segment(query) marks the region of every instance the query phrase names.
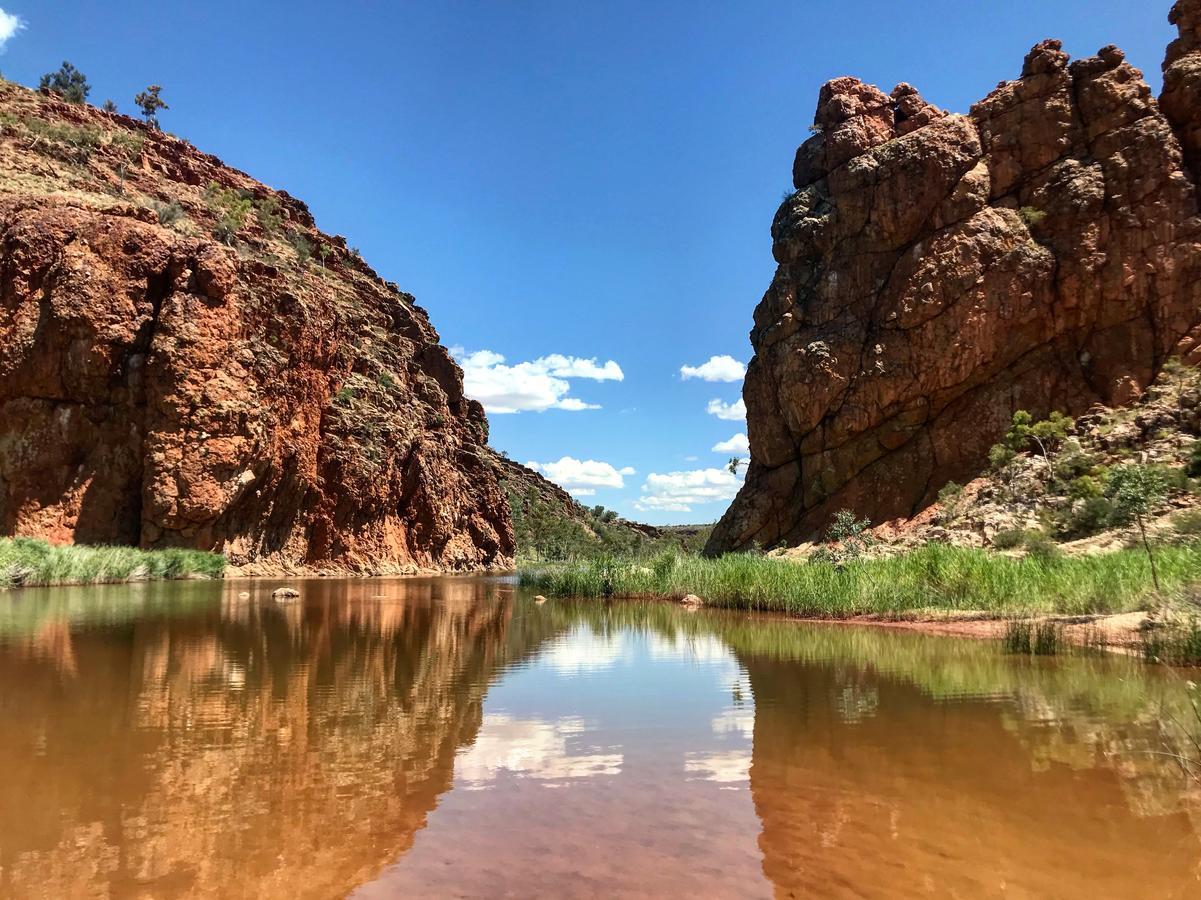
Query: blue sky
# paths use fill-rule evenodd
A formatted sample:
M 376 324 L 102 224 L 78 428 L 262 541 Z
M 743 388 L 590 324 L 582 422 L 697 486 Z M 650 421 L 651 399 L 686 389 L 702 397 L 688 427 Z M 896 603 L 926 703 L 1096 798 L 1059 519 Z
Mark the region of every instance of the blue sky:
M 256 2 L 153 3 L 128 0 L 0 0 L 3 12 L 24 22 L 0 55 L 4 76 L 29 85 L 67 58 L 88 74 L 96 104 L 109 97 L 132 113 L 132 96 L 150 82 L 164 85 L 162 126 L 261 180 L 308 201 L 323 231 L 344 234 L 382 275 L 418 297 L 448 345 L 460 348 L 473 383 L 497 405 L 525 411 L 491 414 L 492 444 L 521 462 L 559 463 L 546 470 L 594 502 L 650 523 L 713 521 L 722 513 L 735 485 L 720 473 L 731 452 L 710 449 L 746 431 L 744 422 L 707 413 L 711 401 L 737 402 L 740 383 L 681 377 L 681 366 L 699 367 L 716 355 L 748 360 L 751 314 L 773 272 L 768 230 L 824 80 L 849 73 L 888 88 L 910 81 L 932 102 L 961 113 L 1003 79 L 1016 77 L 1030 45 L 1057 36 L 1075 57 L 1117 42 L 1158 91 L 1170 0 L 920 0 L 693 2 Z

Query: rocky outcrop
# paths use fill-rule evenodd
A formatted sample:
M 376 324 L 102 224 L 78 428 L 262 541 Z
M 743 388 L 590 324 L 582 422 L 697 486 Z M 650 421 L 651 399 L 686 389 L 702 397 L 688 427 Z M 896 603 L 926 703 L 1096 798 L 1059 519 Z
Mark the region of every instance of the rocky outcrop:
M 1164 85 L 1160 100 L 1161 109 L 1175 129 L 1183 149 L 1185 160 L 1195 179 L 1201 178 L 1201 0 L 1178 0 L 1170 12 L 1169 19 L 1178 28 L 1179 37 L 1169 45 L 1163 66 Z
M 944 113 L 924 101 L 913 87 L 901 84 L 890 96 L 853 78 L 838 78 L 821 89 L 813 136 L 798 149 L 793 172 L 796 191 L 781 206 L 771 227 L 777 274 L 756 311 L 751 339 L 755 352 L 743 387 L 752 455 L 746 483 L 710 539 L 709 552 L 798 542 L 819 533 L 835 510 L 849 508 L 876 521 L 912 515 L 933 501 L 941 484 L 973 476 L 1016 409 L 1079 414 L 1098 402 L 1118 405 L 1137 397 L 1195 321 L 1201 301 L 1201 234 L 1196 195 L 1174 132 L 1198 107 L 1185 100 L 1172 122 L 1161 112 L 1146 83 L 1115 46 L 1072 63 L 1056 41 L 1045 41 L 1029 52 L 1020 79 L 1002 84 L 965 116 Z M 1181 0 L 1173 14 L 1182 29 L 1173 70 L 1194 65 L 1198 0 Z M 1182 98 L 1194 81 L 1182 74 L 1168 80 Z
M 72 542 L 133 544 L 151 548 L 181 546 L 221 551 L 245 571 L 313 568 L 383 573 L 506 565 L 514 552 L 509 510 L 487 459 L 484 410 L 463 395 L 461 374 L 415 299 L 380 279 L 342 239 L 319 233 L 303 203 L 269 189 L 181 141 L 128 119 L 0 83 L 0 532 Z

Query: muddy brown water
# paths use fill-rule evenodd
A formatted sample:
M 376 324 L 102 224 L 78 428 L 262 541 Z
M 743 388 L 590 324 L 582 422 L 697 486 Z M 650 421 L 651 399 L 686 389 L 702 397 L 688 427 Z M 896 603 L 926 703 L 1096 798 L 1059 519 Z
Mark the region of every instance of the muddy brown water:
M 300 581 L 301 601 L 275 604 L 269 581 L 42 589 L 0 594 L 0 895 L 16 897 L 771 897 L 1201 897 L 1201 805 L 1165 749 L 1183 746 L 1171 722 L 1188 710 L 1184 680 L 1124 659 L 1089 656 L 1045 660 L 1005 657 L 995 643 L 681 610 L 667 604 L 534 602 L 504 579 Z

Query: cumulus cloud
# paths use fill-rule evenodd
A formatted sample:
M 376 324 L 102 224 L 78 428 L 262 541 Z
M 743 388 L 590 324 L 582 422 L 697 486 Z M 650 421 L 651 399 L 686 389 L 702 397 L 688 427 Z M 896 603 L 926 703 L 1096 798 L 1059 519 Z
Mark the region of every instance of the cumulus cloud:
M 531 365 L 538 367 L 545 367 L 550 375 L 566 378 L 582 378 L 600 381 L 611 380 L 620 381 L 624 380 L 624 373 L 615 361 L 610 360 L 599 366 L 595 358 L 585 359 L 565 356 L 558 354 L 552 354 L 534 361 Z
M 744 377 L 746 369 L 744 364 L 727 355 L 712 356 L 708 361 L 698 366 L 683 365 L 680 370 L 681 375 L 684 380 L 695 378 L 710 382 L 740 382 Z
M 590 497 L 596 495 L 596 490 L 593 488 L 572 488 L 569 492 L 572 496 L 579 497 Z
M 461 347 L 452 347 L 451 351 L 463 369 L 465 394 L 483 404 L 489 414 L 505 414 L 553 409 L 576 411 L 601 408 L 568 394 L 571 389 L 570 379 L 585 379 L 595 381 L 623 381 L 624 374 L 618 364 L 610 359 L 601 365 L 595 358 L 585 359 L 553 354 L 530 361 L 508 365 L 501 354 L 486 349 L 468 353 Z
M 597 404 L 589 404 L 577 398 L 567 397 L 558 402 L 554 408 L 570 411 L 578 411 L 596 409 L 602 408 Z M 500 413 L 509 412 L 516 412 L 520 410 L 490 409 L 487 411 Z
M 642 487 L 642 493 L 634 505 L 641 511 L 660 511 L 691 512 L 693 506 L 733 499 L 741 483 L 741 477 L 730 473 L 727 469 L 707 468 L 702 469 L 665 473 L 649 473 Z
M 706 407 L 706 411 L 720 419 L 730 421 L 740 421 L 746 419 L 746 408 L 744 402 L 741 398 L 734 403 L 726 403 L 718 399 L 711 400 Z
M 749 451 L 749 439 L 744 433 L 737 433 L 727 440 L 719 442 L 711 448 L 712 452 L 725 453 L 733 453 L 744 457 Z
M 7 13 L 4 9 L 0 9 L 0 52 L 3 52 L 8 41 L 12 38 L 21 30 L 25 27 L 24 21 L 19 17 L 14 14 Z
M 609 463 L 595 460 L 579 460 L 569 456 L 565 456 L 557 461 L 544 463 L 532 461 L 526 463 L 527 467 L 543 474 L 548 478 L 578 496 L 591 496 L 595 490 L 583 495 L 580 491 L 601 487 L 612 488 L 624 488 L 624 477 L 635 474 L 635 470 L 631 467 L 617 468 Z

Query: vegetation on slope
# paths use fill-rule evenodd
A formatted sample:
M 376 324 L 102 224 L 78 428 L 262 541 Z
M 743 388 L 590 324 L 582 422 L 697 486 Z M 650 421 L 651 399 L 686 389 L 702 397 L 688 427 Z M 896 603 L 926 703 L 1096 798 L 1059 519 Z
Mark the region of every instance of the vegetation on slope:
M 940 493 L 938 506 L 919 518 L 907 535 L 918 540 L 937 539 L 1007 550 L 1060 544 L 1065 552 L 1090 552 L 1109 545 L 1140 543 L 1148 531 L 1162 540 L 1201 533 L 1201 396 L 1201 372 L 1173 359 L 1139 402 L 1128 408 L 1098 408 L 1075 420 L 1059 414 L 1037 423 L 1025 412 L 1018 410 L 1006 435 L 989 453 L 990 468 L 967 486 L 948 484 Z
M 629 558 L 640 558 L 670 550 L 685 553 L 698 553 L 707 538 L 708 528 L 688 526 L 658 528 L 624 520 L 614 511 L 601 506 L 584 507 L 568 493 L 529 468 L 498 455 L 493 458 L 499 481 L 509 503 L 516 542 L 519 564 L 587 560 L 614 555 Z
M 44 541 L 28 538 L 0 538 L 0 588 L 27 586 L 88 584 L 187 578 L 216 578 L 222 575 L 227 561 L 221 555 L 188 549 L 144 550 L 121 546 L 52 545 Z

